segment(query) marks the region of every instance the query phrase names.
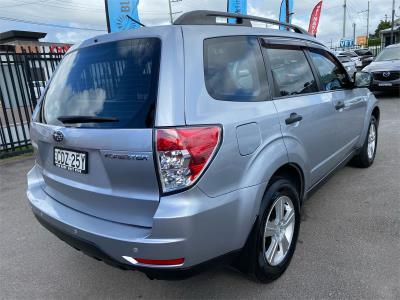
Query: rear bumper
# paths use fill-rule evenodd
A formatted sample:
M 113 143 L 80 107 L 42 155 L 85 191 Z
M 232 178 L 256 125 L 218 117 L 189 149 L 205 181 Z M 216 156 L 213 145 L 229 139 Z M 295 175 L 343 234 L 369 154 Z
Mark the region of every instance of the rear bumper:
M 211 262 L 225 260 L 225 254 L 229 257 L 243 247 L 256 217 L 249 199 L 256 199 L 259 195 L 260 186 L 256 186 L 237 191 L 214 198 L 210 198 L 196 187 L 182 193 L 162 198 L 153 220 L 153 226 L 148 228 L 118 223 L 109 221 L 85 214 L 64 205 L 47 195 L 43 190 L 44 180 L 36 166 L 28 173 L 28 188 L 27 195 L 34 214 L 41 224 L 67 243 L 89 255 L 117 267 L 142 271 L 152 277 L 159 278 L 180 278 L 189 276 L 202 269 Z M 158 266 L 136 263 L 123 257 L 162 260 L 184 258 L 184 263 L 180 265 L 174 265 Z
M 34 213 L 35 217 L 42 226 L 72 247 L 97 260 L 102 261 L 110 266 L 124 270 L 129 270 L 140 271 L 146 274 L 150 279 L 177 280 L 186 279 L 216 265 L 229 263 L 234 260 L 240 252 L 238 251 L 234 251 L 221 256 L 191 267 L 177 269 L 173 268 L 148 268 L 120 262 L 116 260 L 105 252 L 97 245 L 89 241 L 83 239 L 61 230 L 45 219 L 47 218 L 42 215 L 38 215 Z

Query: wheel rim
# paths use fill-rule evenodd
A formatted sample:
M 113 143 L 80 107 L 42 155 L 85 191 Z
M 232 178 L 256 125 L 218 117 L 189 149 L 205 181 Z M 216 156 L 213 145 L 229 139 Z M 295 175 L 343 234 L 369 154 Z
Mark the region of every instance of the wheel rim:
M 285 258 L 290 248 L 292 242 L 295 224 L 295 212 L 293 203 L 289 197 L 285 196 L 280 196 L 274 203 L 269 211 L 264 230 L 263 251 L 265 258 L 271 266 L 275 266 L 281 263 Z
M 367 150 L 368 158 L 371 160 L 373 157 L 375 152 L 376 146 L 376 128 L 375 124 L 372 123 L 370 126 L 369 130 L 368 139 L 368 145 Z

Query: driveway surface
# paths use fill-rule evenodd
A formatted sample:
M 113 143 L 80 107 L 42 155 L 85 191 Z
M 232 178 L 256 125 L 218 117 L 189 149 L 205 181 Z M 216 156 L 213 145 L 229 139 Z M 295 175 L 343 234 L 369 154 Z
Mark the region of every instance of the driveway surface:
M 86 256 L 71 248 L 41 227 L 31 214 L 25 194 L 26 174 L 33 164 L 33 158 L 27 158 L 0 162 L 0 299 L 41 298 L 145 298 L 149 299 L 162 298 L 240 298 L 274 299 L 279 298 L 304 299 L 317 298 L 400 299 L 400 99 L 389 96 L 380 96 L 382 110 L 378 151 L 375 163 L 370 169 L 359 169 L 347 167 L 339 171 L 305 203 L 298 246 L 291 264 L 285 274 L 277 281 L 268 285 L 258 284 L 227 266 L 214 269 L 184 281 L 152 281 L 140 273 L 115 269 Z

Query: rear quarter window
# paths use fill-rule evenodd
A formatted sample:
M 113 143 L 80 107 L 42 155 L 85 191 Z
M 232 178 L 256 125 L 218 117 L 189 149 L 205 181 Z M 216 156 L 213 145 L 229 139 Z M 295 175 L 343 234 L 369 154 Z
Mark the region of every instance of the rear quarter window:
M 257 37 L 249 36 L 236 36 L 232 37 L 223 37 L 206 39 L 204 42 L 204 72 L 206 88 L 211 97 L 218 100 L 247 102 L 258 101 L 263 101 L 267 99 L 267 93 L 268 89 L 266 73 L 261 51 Z

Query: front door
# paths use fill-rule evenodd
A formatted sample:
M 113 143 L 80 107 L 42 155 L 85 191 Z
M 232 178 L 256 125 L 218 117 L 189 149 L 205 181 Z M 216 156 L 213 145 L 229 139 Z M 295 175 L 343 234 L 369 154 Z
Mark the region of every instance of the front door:
M 365 94 L 365 90 L 359 89 L 354 89 L 345 70 L 338 60 L 327 51 L 320 49 L 309 49 L 310 56 L 320 76 L 322 88 L 325 92 L 331 94 L 335 110 L 335 114 L 338 136 L 338 157 L 342 160 L 346 158 L 353 150 L 360 138 L 364 122 L 364 118 L 367 105 L 367 100 Z
M 264 52 L 266 59 L 266 63 L 272 74 L 274 85 L 274 103 L 278 111 L 282 133 L 291 161 L 302 160 L 307 169 L 306 171 L 309 176 L 309 184 L 312 185 L 316 183 L 336 165 L 335 149 L 337 149 L 336 134 L 335 111 L 331 94 L 320 93 L 316 78 L 304 51 L 303 47 L 291 45 L 264 44 Z

